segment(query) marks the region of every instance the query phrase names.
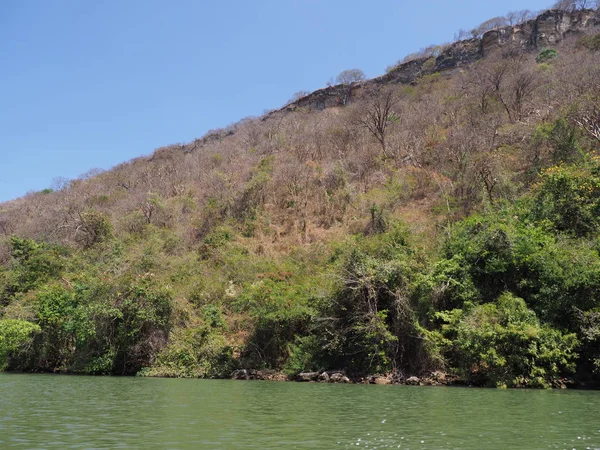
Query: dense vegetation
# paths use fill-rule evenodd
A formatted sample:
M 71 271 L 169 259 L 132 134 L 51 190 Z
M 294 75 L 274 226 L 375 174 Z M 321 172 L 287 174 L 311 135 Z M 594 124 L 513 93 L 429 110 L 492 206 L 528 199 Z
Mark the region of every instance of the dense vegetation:
M 600 30 L 592 27 L 550 48 L 528 53 L 507 47 L 459 71 L 423 75 L 410 85 L 371 86 L 340 106 L 320 111 L 288 108 L 220 130 L 189 144 L 168 147 L 105 172 L 98 171 L 0 206 L 0 365 L 9 370 L 195 377 L 226 377 L 236 368 L 279 369 L 291 375 L 306 370 L 342 369 L 354 376 L 393 372 L 411 375 L 443 370 L 476 385 L 549 387 L 568 377 L 591 386 L 600 380 L 600 156 Z

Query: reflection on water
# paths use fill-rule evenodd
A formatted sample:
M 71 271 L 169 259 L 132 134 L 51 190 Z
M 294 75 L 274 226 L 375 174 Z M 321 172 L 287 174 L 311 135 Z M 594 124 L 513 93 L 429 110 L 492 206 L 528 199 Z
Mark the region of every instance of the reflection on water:
M 600 392 L 559 391 L 493 390 L 456 388 L 306 384 L 290 383 L 60 376 L 0 374 L 0 448 L 147 449 L 347 449 L 351 448 L 380 449 L 496 449 L 521 448 L 600 449 Z

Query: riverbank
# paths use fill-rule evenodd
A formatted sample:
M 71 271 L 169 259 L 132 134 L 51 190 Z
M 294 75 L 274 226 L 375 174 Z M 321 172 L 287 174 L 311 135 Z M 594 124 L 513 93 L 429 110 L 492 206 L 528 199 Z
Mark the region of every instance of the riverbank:
M 443 372 L 437 371 L 421 377 L 413 376 L 405 376 L 397 372 L 393 372 L 385 375 L 378 374 L 370 375 L 363 377 L 356 377 L 348 376 L 345 371 L 338 370 L 303 372 L 291 377 L 281 372 L 275 371 L 265 371 L 250 369 L 242 369 L 234 371 L 231 375 L 231 379 L 238 380 L 254 380 L 277 381 L 332 383 L 352 384 L 405 385 L 437 386 L 461 384 L 458 377 L 449 375 Z
M 360 377 L 348 375 L 342 370 L 314 371 L 307 371 L 291 376 L 279 371 L 273 370 L 245 369 L 237 369 L 232 372 L 230 376 L 221 378 L 226 379 L 246 381 L 264 381 L 310 383 L 353 384 L 394 385 L 419 386 L 452 386 L 475 387 L 491 387 L 473 380 L 464 379 L 458 376 L 441 371 L 433 371 L 419 376 L 413 375 L 408 376 L 398 372 L 393 372 L 386 374 L 374 374 Z M 598 386 L 576 380 L 572 378 L 562 378 L 556 380 L 550 388 L 557 389 L 598 389 Z M 166 375 L 152 374 L 149 378 L 179 378 Z M 521 386 L 511 386 L 515 388 L 531 388 L 525 384 Z M 507 388 L 501 385 L 497 388 Z
M 246 381 L 261 381 L 299 383 L 332 384 L 383 385 L 412 386 L 437 386 L 460 387 L 497 388 L 508 388 L 504 385 L 493 386 L 484 384 L 476 378 L 468 379 L 441 371 L 435 371 L 419 375 L 405 375 L 399 372 L 393 372 L 385 374 L 375 374 L 363 376 L 355 376 L 347 374 L 345 370 L 305 371 L 291 376 L 283 372 L 270 369 L 237 369 L 227 375 L 206 378 L 202 376 L 193 377 L 189 376 L 179 376 L 172 373 L 141 370 L 135 377 L 154 379 L 204 379 Z M 556 380 L 546 389 L 595 390 L 600 390 L 600 386 L 594 383 L 565 377 Z M 90 376 L 90 374 L 62 371 L 21 372 L 15 371 L 0 371 L 0 373 L 29 375 L 40 374 Z M 508 386 L 509 389 L 522 389 L 537 390 L 538 388 L 527 385 L 527 379 L 523 385 Z M 130 374 L 116 377 L 131 378 Z M 104 378 L 108 375 L 98 375 L 94 377 Z

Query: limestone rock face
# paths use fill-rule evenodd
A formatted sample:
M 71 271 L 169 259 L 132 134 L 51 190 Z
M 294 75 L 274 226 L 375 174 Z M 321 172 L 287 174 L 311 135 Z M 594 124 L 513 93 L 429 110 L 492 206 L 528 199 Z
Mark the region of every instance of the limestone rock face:
M 440 54 L 436 59 L 436 64 L 434 70 L 438 72 L 455 68 L 475 61 L 481 57 L 481 41 L 478 39 L 470 39 L 457 42 L 453 44 Z
M 590 26 L 600 26 L 600 11 L 586 10 L 571 12 L 556 10 L 550 10 L 543 13 L 536 18 L 517 25 L 494 29 L 485 33 L 481 39 L 475 38 L 456 42 L 447 47 L 436 57 L 415 59 L 398 65 L 382 76 L 369 80 L 326 87 L 309 94 L 286 106 L 284 110 L 293 111 L 301 108 L 322 110 L 327 108 L 344 106 L 368 91 L 390 83 L 411 84 L 421 76 L 433 73 L 456 69 L 463 65 L 471 63 L 481 58 L 511 47 L 524 51 L 533 51 L 556 44 L 570 34 L 577 33 Z
M 481 39 L 481 50 L 482 56 L 487 56 L 499 50 L 511 45 L 526 51 L 535 50 L 555 45 L 570 34 L 579 32 L 589 26 L 598 24 L 599 19 L 598 12 L 591 10 L 586 10 L 571 12 L 556 10 L 550 10 L 540 14 L 537 18 L 512 27 L 504 27 L 486 32 Z

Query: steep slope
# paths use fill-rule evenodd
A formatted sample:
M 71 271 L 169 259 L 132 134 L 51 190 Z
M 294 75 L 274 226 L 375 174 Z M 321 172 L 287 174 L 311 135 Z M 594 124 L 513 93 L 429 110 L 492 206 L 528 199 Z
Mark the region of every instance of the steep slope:
M 398 376 L 446 370 L 477 384 L 547 386 L 574 372 L 579 380 L 597 380 L 600 271 L 597 215 L 600 211 L 597 152 L 600 141 L 600 21 L 597 11 L 549 11 L 520 25 L 488 31 L 481 38 L 457 42 L 433 55 L 404 62 L 377 79 L 319 90 L 261 118 L 247 119 L 188 144 L 172 145 L 104 172 L 93 172 L 54 191 L 46 190 L 0 205 L 0 301 L 3 307 L 0 323 L 0 359 L 9 369 L 178 376 L 227 376 L 238 368 L 284 369 L 290 376 L 302 370 L 342 369 L 354 377 L 393 372 Z

